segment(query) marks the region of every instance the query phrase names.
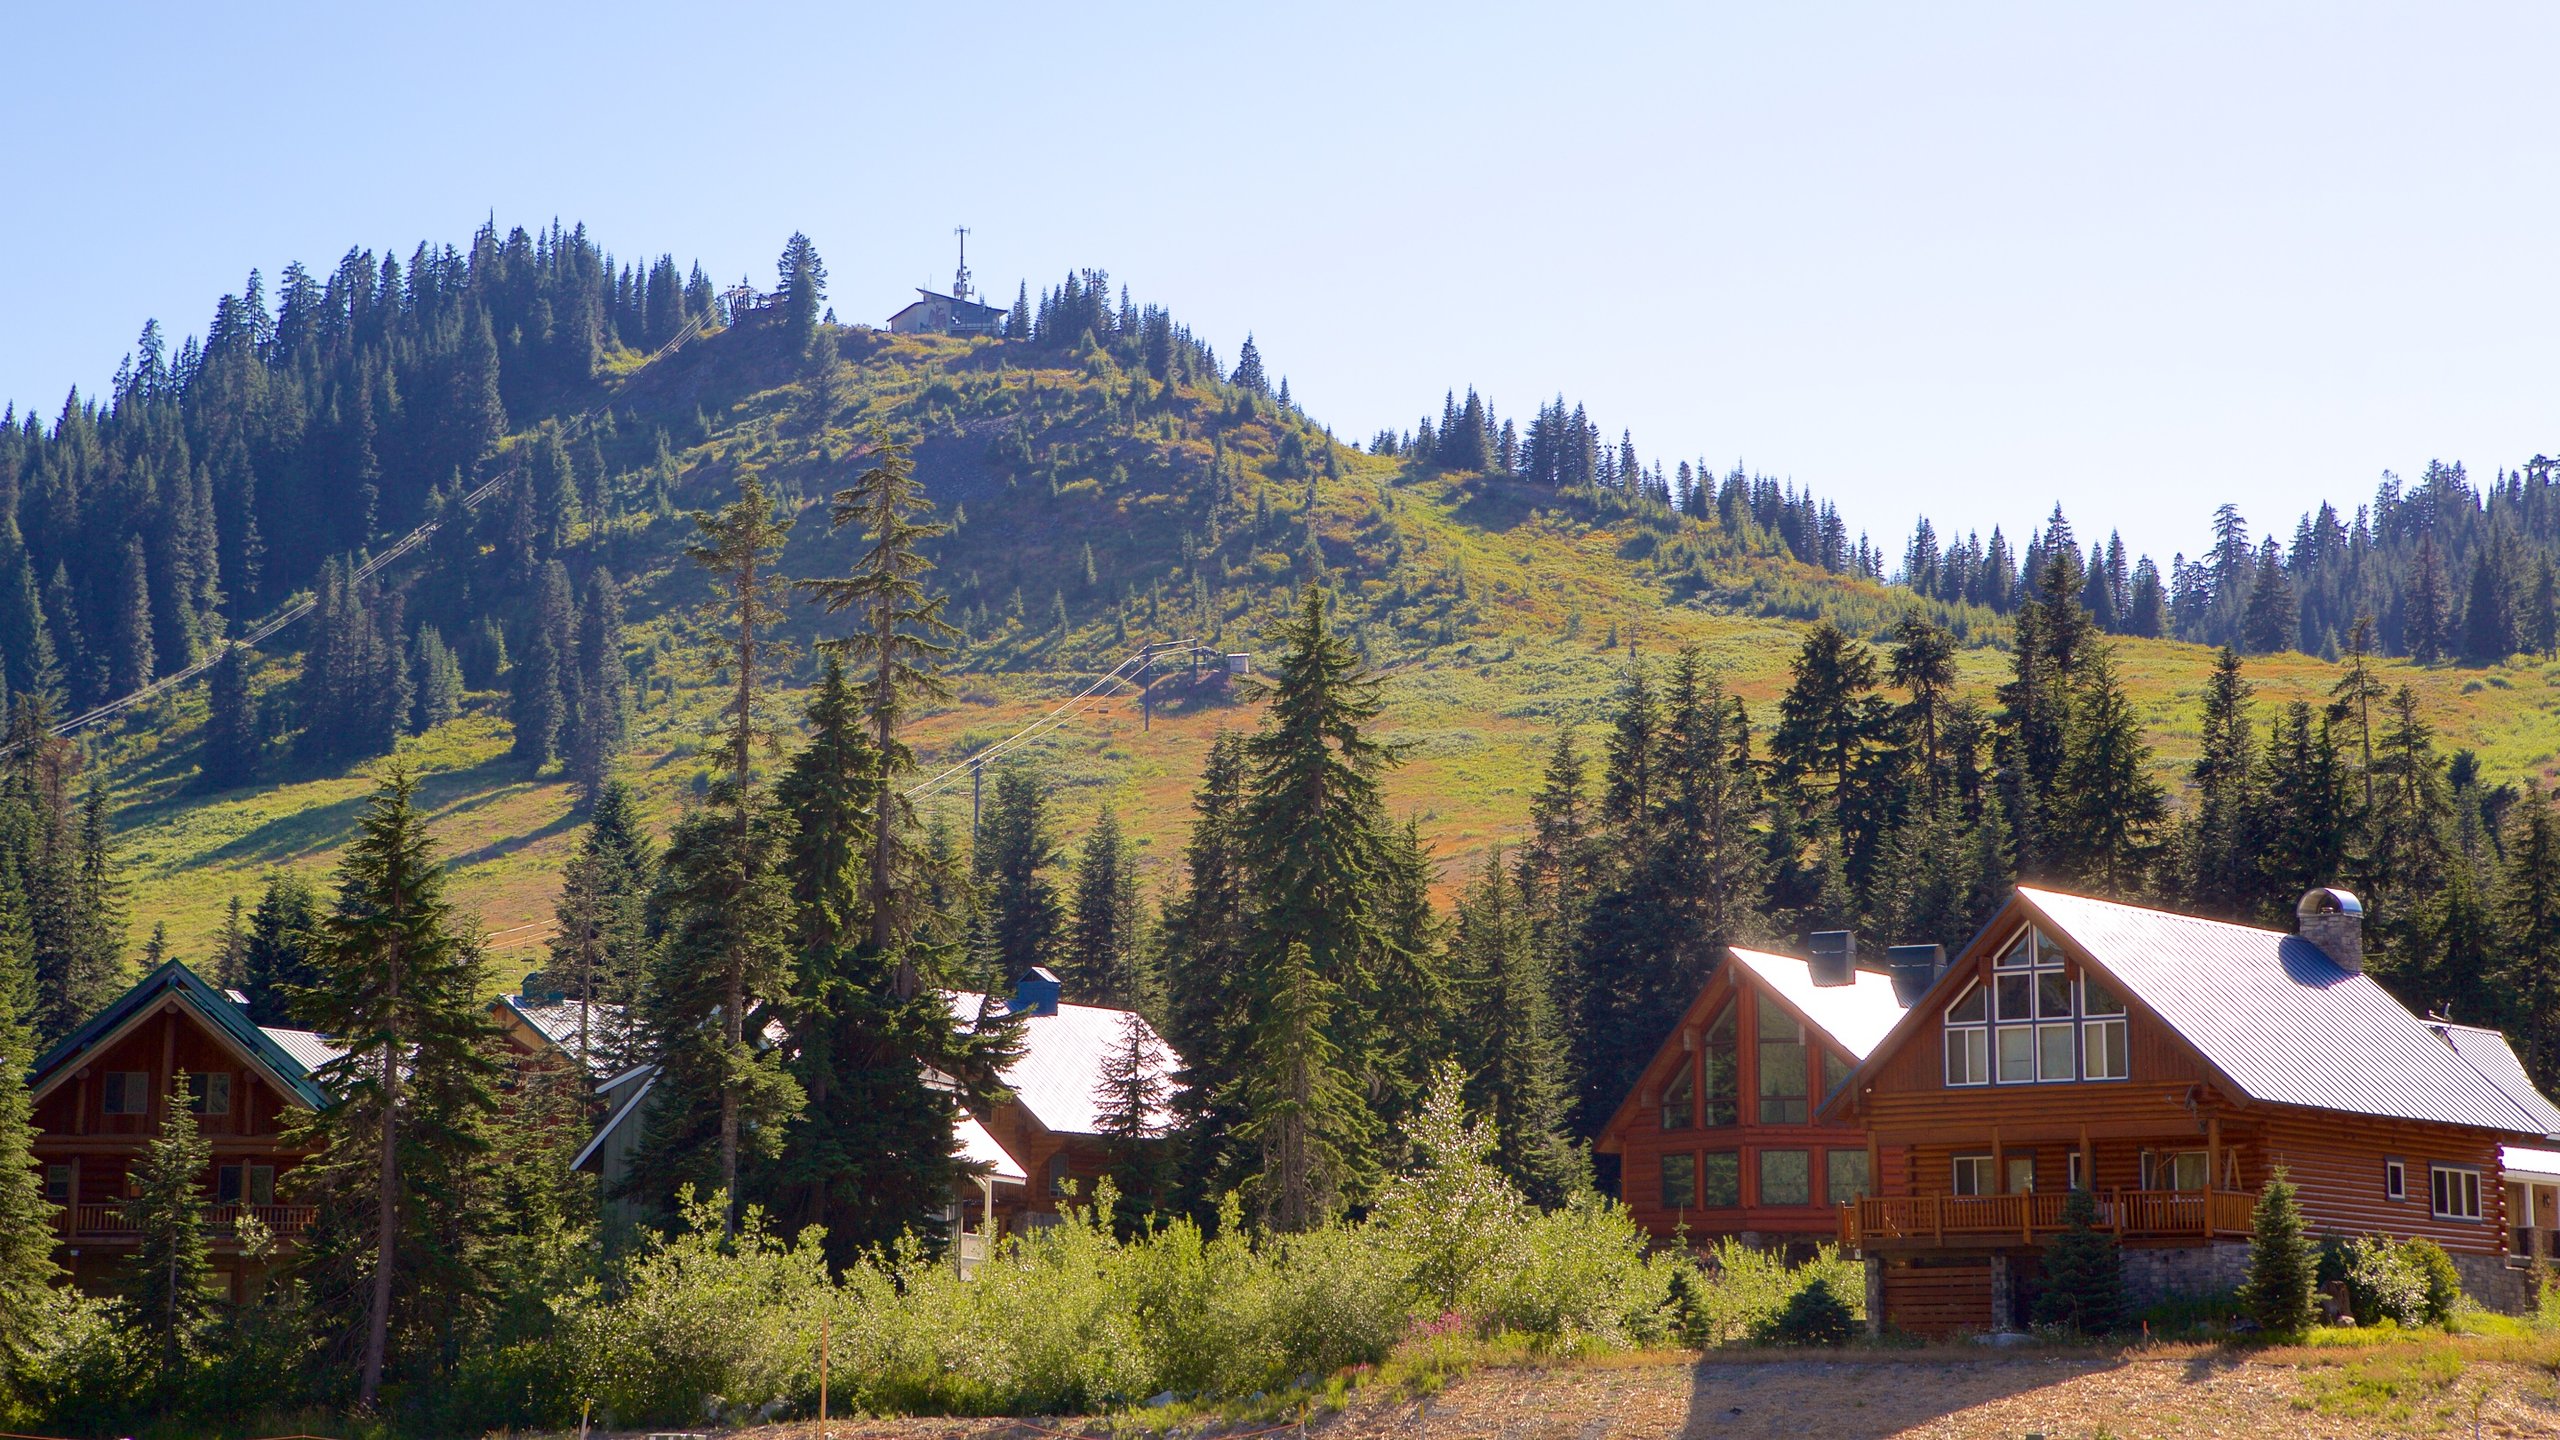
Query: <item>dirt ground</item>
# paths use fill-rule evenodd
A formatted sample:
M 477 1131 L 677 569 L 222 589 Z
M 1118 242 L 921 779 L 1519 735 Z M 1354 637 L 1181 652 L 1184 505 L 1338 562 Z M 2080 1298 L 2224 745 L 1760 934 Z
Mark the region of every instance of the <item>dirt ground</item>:
M 1311 1421 L 1308 1440 L 1716 1440 L 1728 1437 L 1816 1437 L 1820 1440 L 2044 1436 L 2054 1440 L 2150 1440 L 2154 1437 L 2370 1437 L 2414 1435 L 2560 1437 L 2560 1386 L 2539 1369 L 2488 1363 L 2470 1364 L 2455 1381 L 2375 1388 L 2351 1365 L 2247 1358 L 2201 1349 L 2191 1354 L 1886 1354 L 1827 1360 L 1656 1357 L 1645 1361 L 1481 1370 L 1459 1379 L 1427 1405 L 1366 1403 Z M 833 1440 L 1038 1440 L 1112 1433 L 1106 1424 L 1073 1421 L 906 1420 L 834 1424 Z M 753 1440 L 822 1440 L 816 1423 L 750 1431 Z M 1181 1430 L 1196 1440 L 1244 1436 L 1262 1426 Z M 1300 1440 L 1293 1425 L 1269 1440 Z

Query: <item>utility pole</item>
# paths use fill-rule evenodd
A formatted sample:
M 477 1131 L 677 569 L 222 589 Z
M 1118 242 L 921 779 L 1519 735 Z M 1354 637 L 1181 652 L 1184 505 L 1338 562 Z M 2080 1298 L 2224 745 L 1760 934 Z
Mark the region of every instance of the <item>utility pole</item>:
M 974 848 L 979 836 L 979 820 L 983 775 L 983 757 L 972 758 L 970 763 L 972 784 L 972 823 L 971 842 Z

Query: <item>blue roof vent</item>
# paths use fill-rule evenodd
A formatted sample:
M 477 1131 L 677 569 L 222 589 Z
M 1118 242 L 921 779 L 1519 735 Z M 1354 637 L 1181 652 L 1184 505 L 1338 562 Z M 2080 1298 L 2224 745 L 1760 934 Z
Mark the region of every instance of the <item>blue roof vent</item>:
M 1034 967 L 1020 977 L 1010 1006 L 1014 1013 L 1038 1016 L 1056 1016 L 1059 1012 L 1062 985 L 1054 973 L 1044 967 Z
M 1810 977 L 1814 985 L 1831 987 L 1852 985 L 1855 980 L 1856 945 L 1853 933 L 1846 930 L 1810 932 L 1807 937 L 1810 960 Z

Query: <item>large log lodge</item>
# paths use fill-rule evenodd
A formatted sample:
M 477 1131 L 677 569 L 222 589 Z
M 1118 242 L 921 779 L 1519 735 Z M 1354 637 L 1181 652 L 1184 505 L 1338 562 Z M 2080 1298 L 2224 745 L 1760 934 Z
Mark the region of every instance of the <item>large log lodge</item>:
M 2023 1321 L 2070 1191 L 2087 1188 L 2123 1249 L 2129 1291 L 2142 1300 L 2227 1289 L 2244 1275 L 2252 1207 L 2270 1174 L 2286 1172 L 2313 1234 L 2429 1236 L 2451 1252 L 2474 1298 L 2511 1308 L 2524 1298 L 2520 1266 L 2551 1253 L 2560 1193 L 2560 1118 L 2498 1032 L 2413 1015 L 2363 972 L 2360 905 L 2343 890 L 2312 890 L 2298 905 L 2299 933 L 2268 931 L 2023 886 L 1958 957 L 1940 964 L 1934 947 L 1896 949 L 1888 974 L 1857 966 L 1843 936 L 1818 936 L 1813 960 L 1736 949 L 1709 980 L 1599 1139 L 1598 1150 L 1621 1155 L 1621 1190 L 1636 1219 L 1661 1240 L 1833 1241 L 1867 1263 L 1870 1324 L 1927 1333 L 2004 1329 Z M 1794 1096 L 1818 1064 L 1818 1098 L 1806 1112 Z
M 2139 1300 L 2228 1289 L 2244 1273 L 2251 1208 L 2271 1173 L 2287 1172 L 2314 1234 L 2430 1236 L 2451 1252 L 2474 1298 L 2508 1308 L 2523 1302 L 2522 1266 L 2553 1254 L 2560 1223 L 2560 1118 L 2498 1032 L 2412 1014 L 2363 972 L 2360 906 L 2343 890 L 2307 893 L 2293 934 L 2022 887 L 1952 962 L 1935 947 L 1896 947 L 1882 966 L 1862 961 L 1845 933 L 1813 936 L 1811 958 L 1735 948 L 1709 977 L 1598 1138 L 1635 1220 L 1664 1244 L 1724 1239 L 1801 1250 L 1832 1242 L 1865 1260 L 1870 1324 L 1926 1333 L 2008 1328 L 2024 1319 L 2070 1191 L 2087 1188 L 2124 1251 L 2128 1287 Z M 139 1239 L 128 1205 L 144 1151 L 171 1103 L 188 1104 L 215 1152 L 204 1179 L 219 1284 L 242 1295 L 312 1219 L 292 1193 L 294 1118 L 330 1103 L 317 1075 L 337 1052 L 322 1035 L 254 1023 L 244 1002 L 173 961 L 159 967 L 37 1061 L 31 1074 L 40 1167 L 69 1273 L 84 1288 L 109 1289 Z M 1055 978 L 1034 970 L 1010 997 L 950 996 L 956 1020 L 1005 1009 L 1025 1018 L 1025 1053 L 1005 1074 L 1013 1098 L 959 1123 L 955 1150 L 972 1171 L 948 1214 L 964 1271 L 994 1233 L 1054 1222 L 1059 1202 L 1097 1179 L 1107 1156 L 1098 1111 L 1104 1062 L 1144 1020 L 1059 1000 Z M 598 1126 L 579 1164 L 610 1182 L 639 1132 L 653 1077 L 646 1064 L 615 1072 L 601 1057 L 619 1016 L 510 996 L 493 1013 L 521 1063 L 558 1065 L 586 1076 Z

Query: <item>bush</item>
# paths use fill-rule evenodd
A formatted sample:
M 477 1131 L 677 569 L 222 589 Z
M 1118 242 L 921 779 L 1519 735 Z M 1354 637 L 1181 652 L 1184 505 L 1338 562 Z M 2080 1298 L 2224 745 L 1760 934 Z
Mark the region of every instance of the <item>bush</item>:
M 2465 1298 L 2459 1273 L 2451 1257 L 2440 1244 L 2426 1237 L 2413 1237 L 2402 1245 L 2403 1260 L 2422 1278 L 2424 1286 L 2423 1306 L 2425 1323 L 2441 1326 L 2450 1322 Z
M 1772 1337 L 1802 1291 L 1819 1287 L 1847 1310 L 1852 1322 L 1863 1320 L 1864 1280 L 1862 1266 L 1828 1246 L 1819 1247 L 1814 1258 L 1791 1268 L 1778 1252 L 1758 1250 L 1727 1238 L 1710 1250 L 1707 1268 L 1681 1277 L 1687 1305 L 1678 1320 L 1683 1341 L 1704 1348 Z
M 1830 1277 L 1818 1272 L 1790 1298 L 1782 1312 L 1757 1337 L 1768 1343 L 1803 1346 L 1812 1345 L 1835 1347 L 1847 1345 L 1857 1329 L 1858 1316 L 1836 1292 Z
M 2424 1323 L 2428 1310 L 2428 1281 L 2404 1247 L 2385 1236 L 2365 1236 L 2347 1243 L 2343 1254 L 2349 1307 L 2360 1326 L 2388 1321 L 2404 1327 Z

